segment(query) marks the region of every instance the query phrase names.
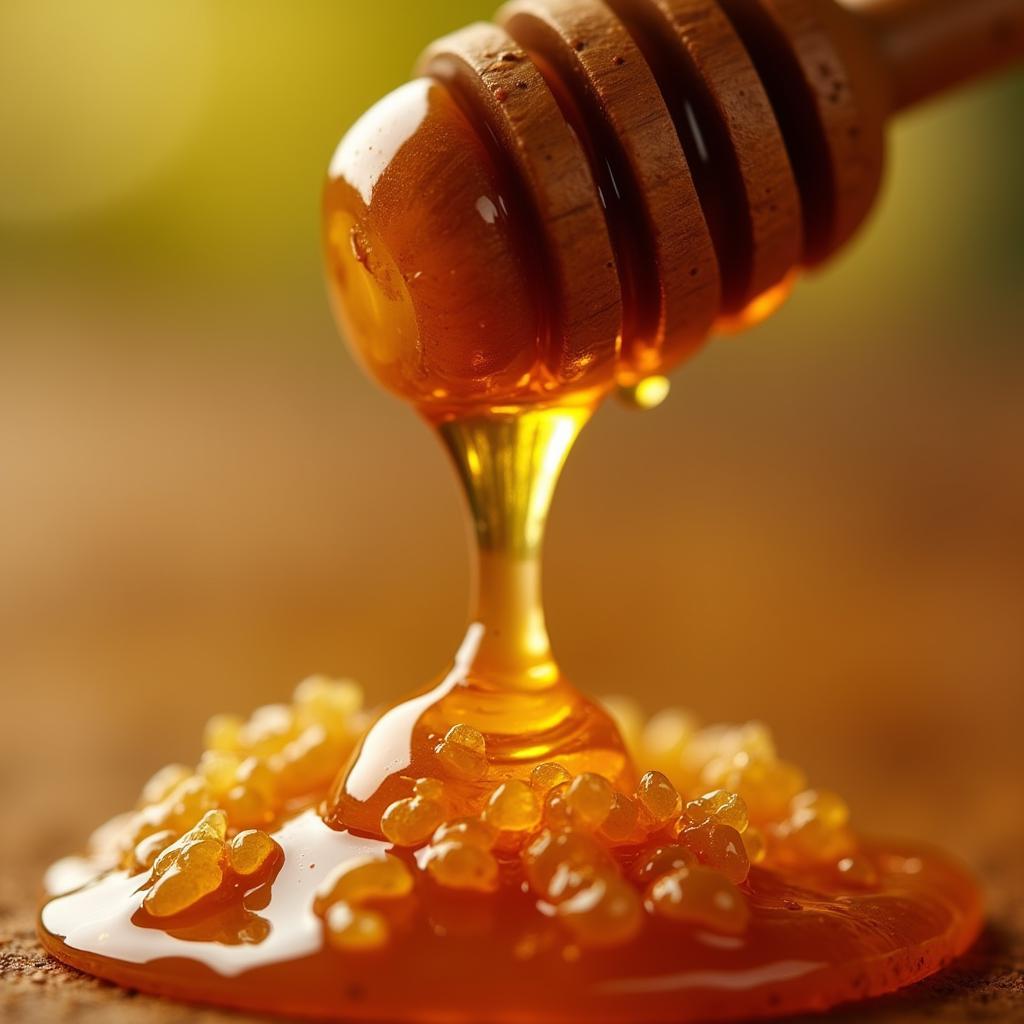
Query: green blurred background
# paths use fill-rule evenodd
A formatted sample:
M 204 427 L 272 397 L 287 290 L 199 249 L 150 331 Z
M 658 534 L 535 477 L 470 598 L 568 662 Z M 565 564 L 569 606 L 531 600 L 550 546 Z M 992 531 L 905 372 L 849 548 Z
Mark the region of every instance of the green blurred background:
M 434 37 L 491 12 L 492 0 L 282 2 L 185 0 L 3 0 L 0 13 L 0 807 L 16 830 L 14 886 L 133 798 L 144 776 L 165 761 L 194 758 L 206 715 L 279 699 L 312 670 L 356 675 L 378 701 L 426 681 L 444 666 L 464 628 L 468 565 L 459 497 L 439 447 L 411 413 L 360 376 L 331 323 L 319 266 L 320 180 L 340 134 L 372 101 L 404 80 L 420 48 Z M 1024 196 L 1024 86 L 1019 75 L 979 87 L 909 116 L 892 131 L 891 172 L 878 212 L 854 245 L 766 325 L 740 338 L 718 341 L 676 376 L 672 401 L 644 417 L 613 405 L 601 413 L 570 463 L 552 520 L 547 587 L 552 632 L 565 668 L 592 692 L 633 692 L 646 707 L 687 703 L 709 719 L 762 717 L 774 725 L 785 750 L 823 783 L 850 793 L 861 822 L 940 838 L 976 860 L 1023 765 L 1018 733 L 1024 714 Z

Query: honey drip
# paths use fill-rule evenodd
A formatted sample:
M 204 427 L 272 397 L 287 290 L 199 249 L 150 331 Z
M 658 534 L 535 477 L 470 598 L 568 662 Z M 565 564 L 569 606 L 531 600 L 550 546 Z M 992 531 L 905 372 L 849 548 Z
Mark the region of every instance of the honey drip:
M 336 158 L 326 204 L 328 266 L 334 298 L 356 349 L 380 380 L 418 406 L 450 452 L 468 499 L 476 557 L 472 625 L 448 673 L 420 693 L 378 714 L 366 713 L 354 683 L 313 678 L 299 685 L 292 702 L 211 720 L 199 765 L 165 768 L 147 784 L 137 809 L 99 829 L 85 854 L 51 868 L 39 932 L 52 954 L 87 972 L 143 991 L 256 1011 L 350 1020 L 524 1022 L 676 1022 L 784 1015 L 887 992 L 934 972 L 973 943 L 982 921 L 977 888 L 964 870 L 935 850 L 858 838 L 841 797 L 810 787 L 802 770 L 781 758 L 763 725 L 698 727 L 688 714 L 671 708 L 645 720 L 626 698 L 592 702 L 565 680 L 552 654 L 540 597 L 544 529 L 558 477 L 574 442 L 604 396 L 620 383 L 634 406 L 651 408 L 667 396 L 667 382 L 636 380 L 616 369 L 621 337 L 567 359 L 556 352 L 544 278 L 519 250 L 530 218 L 447 91 L 424 79 L 394 94 L 384 120 L 358 126 Z M 474 164 L 452 168 L 468 206 L 445 212 L 477 249 L 457 252 L 452 232 L 407 201 L 410 174 L 427 191 L 438 152 L 474 152 Z M 453 320 L 451 290 L 474 276 L 476 252 L 497 253 L 512 282 L 508 295 L 470 287 Z M 785 294 L 781 288 L 737 316 L 737 323 L 759 319 Z

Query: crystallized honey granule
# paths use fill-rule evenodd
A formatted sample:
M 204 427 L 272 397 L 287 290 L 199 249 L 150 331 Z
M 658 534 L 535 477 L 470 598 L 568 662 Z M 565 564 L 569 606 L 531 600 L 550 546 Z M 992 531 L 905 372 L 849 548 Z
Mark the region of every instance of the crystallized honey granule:
M 408 780 L 408 794 L 387 806 L 379 828 L 396 852 L 340 863 L 316 893 L 314 906 L 332 948 L 351 954 L 375 951 L 391 942 L 402 921 L 388 910 L 413 899 L 421 886 L 486 897 L 506 885 L 521 889 L 536 901 L 539 916 L 558 923 L 571 947 L 608 947 L 631 941 L 649 916 L 732 935 L 743 931 L 750 916 L 743 888 L 752 866 L 795 865 L 831 870 L 838 884 L 870 888 L 875 870 L 858 852 L 848 826 L 849 810 L 837 794 L 808 788 L 801 770 L 778 758 L 770 733 L 760 723 L 699 728 L 691 715 L 671 708 L 647 720 L 627 698 L 606 703 L 643 774 L 629 791 L 594 772 L 573 773 L 556 761 L 535 765 L 521 777 L 489 762 L 485 735 L 457 722 L 435 740 L 432 775 Z M 179 764 L 160 769 L 144 787 L 138 810 L 96 832 L 94 852 L 115 850 L 118 865 L 132 873 L 147 873 L 142 907 L 156 920 L 172 919 L 208 901 L 270 881 L 280 852 L 270 832 L 299 809 L 318 805 L 369 723 L 356 685 L 317 677 L 300 684 L 291 704 L 266 705 L 247 718 L 217 715 L 206 725 L 206 748 L 194 770 Z
M 461 837 L 441 838 L 436 837 L 426 849 L 427 855 L 423 862 L 436 882 L 445 888 L 464 891 L 493 892 L 498 889 L 500 868 L 497 860 L 489 848 Z
M 267 833 L 251 830 L 239 833 L 227 842 L 227 817 L 224 811 L 214 810 L 206 813 L 197 824 L 178 838 L 168 830 L 143 839 L 136 847 L 133 856 L 138 867 L 150 867 L 150 884 L 143 899 L 143 907 L 152 916 L 158 918 L 174 917 L 194 907 L 232 881 L 249 879 L 256 876 L 274 860 L 278 849 L 277 844 Z

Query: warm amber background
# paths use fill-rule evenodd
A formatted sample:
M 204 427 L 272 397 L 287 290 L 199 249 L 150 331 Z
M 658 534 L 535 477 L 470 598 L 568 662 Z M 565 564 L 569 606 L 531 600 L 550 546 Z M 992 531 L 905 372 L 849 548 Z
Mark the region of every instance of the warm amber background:
M 468 567 L 457 491 L 439 449 L 413 415 L 361 378 L 330 324 L 318 264 L 319 183 L 336 139 L 363 107 L 403 79 L 421 43 L 490 10 L 493 0 L 269 3 L 4 0 L 0 13 L 0 793 L 6 865 L 0 898 L 20 902 L 48 858 L 79 843 L 93 824 L 130 803 L 147 773 L 169 759 L 194 758 L 207 714 L 278 699 L 311 670 L 353 674 L 379 699 L 423 682 L 444 665 L 463 629 Z M 817 780 L 850 794 L 861 824 L 939 839 L 987 869 L 1020 833 L 1024 699 L 1024 150 L 1020 77 L 978 89 L 910 117 L 893 131 L 892 172 L 876 218 L 847 254 L 814 279 L 768 327 L 715 345 L 676 377 L 672 402 L 646 417 L 609 406 L 586 435 L 568 469 L 552 520 L 547 588 L 552 629 L 565 667 L 591 691 L 632 691 L 649 707 L 684 701 L 710 719 L 762 716 Z

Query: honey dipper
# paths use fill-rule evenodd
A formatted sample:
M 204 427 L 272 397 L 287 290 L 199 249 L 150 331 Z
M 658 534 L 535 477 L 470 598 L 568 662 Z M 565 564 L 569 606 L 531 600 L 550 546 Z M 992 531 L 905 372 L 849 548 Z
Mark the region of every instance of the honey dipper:
M 602 394 L 667 371 L 714 331 L 768 314 L 800 268 L 825 262 L 863 222 L 879 187 L 885 121 L 901 108 L 1024 53 L 1024 0 L 645 0 L 514 0 L 492 25 L 476 25 L 435 44 L 421 60 L 422 77 L 393 92 L 354 127 L 335 154 L 326 191 L 326 250 L 333 297 L 356 348 L 377 377 L 433 420 L 463 483 L 475 536 L 474 597 L 467 637 L 444 675 L 365 722 L 355 685 L 313 678 L 300 685 L 294 703 L 212 720 L 197 772 L 171 765 L 147 784 L 141 808 L 100 828 L 90 857 L 62 860 L 48 877 L 76 879 L 42 908 L 39 931 L 48 950 L 74 966 L 137 989 L 250 1010 L 341 1020 L 540 1022 L 672 1022 L 777 1017 L 883 994 L 932 974 L 973 945 L 984 923 L 980 891 L 964 868 L 927 846 L 866 840 L 850 829 L 846 804 L 779 757 L 764 725 L 694 729 L 688 716 L 672 709 L 647 722 L 587 699 L 558 668 L 545 625 L 541 580 L 544 528 L 561 467 Z M 403 642 L 387 614 L 374 640 Z M 600 556 L 575 581 L 588 587 L 601 569 Z
M 773 308 L 799 269 L 822 264 L 845 244 L 866 218 L 879 191 L 887 121 L 903 109 L 1024 56 L 1024 0 L 538 0 L 512 0 L 491 24 L 474 24 L 431 45 L 418 64 L 419 77 L 372 108 L 344 139 L 332 163 L 325 201 L 328 270 L 335 305 L 358 351 L 383 383 L 439 417 L 482 405 L 520 405 L 600 392 L 672 369 L 720 326 L 757 320 Z

